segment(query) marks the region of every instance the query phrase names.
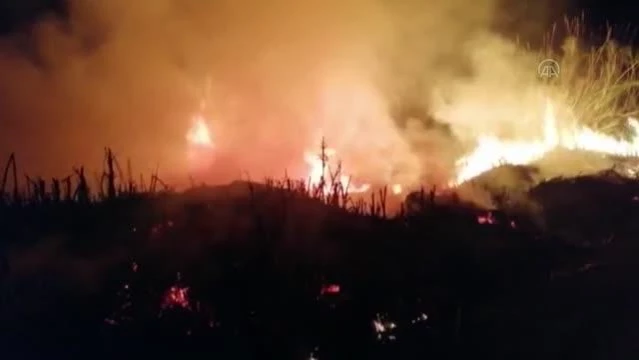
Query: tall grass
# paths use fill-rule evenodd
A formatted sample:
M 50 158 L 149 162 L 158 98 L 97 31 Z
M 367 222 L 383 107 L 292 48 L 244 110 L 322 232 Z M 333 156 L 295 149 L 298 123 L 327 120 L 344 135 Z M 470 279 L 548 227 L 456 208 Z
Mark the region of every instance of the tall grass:
M 545 38 L 545 46 L 539 57 L 555 59 L 560 63 L 561 70 L 552 91 L 560 103 L 568 106 L 574 120 L 597 131 L 627 138 L 632 135 L 627 124 L 628 117 L 639 117 L 639 55 L 631 46 L 623 45 L 614 39 L 618 36 L 628 36 L 628 28 L 622 34 L 614 27 L 608 25 L 604 38 L 599 40 L 590 33 L 583 16 L 576 18 L 565 18 L 563 24 L 556 24 Z
M 83 204 L 98 203 L 103 201 L 137 197 L 157 193 L 164 193 L 173 191 L 172 187 L 162 181 L 158 175 L 157 170 L 152 174 L 148 186 L 144 181 L 144 176 L 140 175 L 140 181 L 133 180 L 130 162 L 127 162 L 127 174 L 124 173 L 114 153 L 110 148 L 106 148 L 102 174 L 95 173 L 93 183 L 89 179 L 88 173 L 83 166 L 72 169 L 72 174 L 63 178 L 54 178 L 47 180 L 39 176 L 34 177 L 24 174 L 24 181 L 20 181 L 19 171 L 15 154 L 11 154 L 4 168 L 4 172 L 0 182 L 0 206 L 19 207 L 29 205 L 48 204 L 63 204 L 79 203 Z

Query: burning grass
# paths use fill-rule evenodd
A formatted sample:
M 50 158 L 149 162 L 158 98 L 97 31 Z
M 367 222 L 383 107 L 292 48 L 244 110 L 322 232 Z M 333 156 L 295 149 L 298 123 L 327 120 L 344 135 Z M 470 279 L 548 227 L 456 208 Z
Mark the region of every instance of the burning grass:
M 217 187 L 194 187 L 180 194 L 162 183 L 156 171 L 148 187 L 122 171 L 112 151 L 106 149 L 104 171 L 92 184 L 81 167 L 65 180 L 28 179 L 25 188 L 20 188 L 15 157 L 9 159 L 0 190 L 0 232 L 11 244 L 8 266 L 2 266 L 2 323 L 16 325 L 3 344 L 16 351 L 23 343 L 35 341 L 31 331 L 37 329 L 46 353 L 69 354 L 68 349 L 60 349 L 63 337 L 85 340 L 81 353 L 91 354 L 99 343 L 115 356 L 130 355 L 130 349 L 159 354 L 196 352 L 234 358 L 262 356 L 266 353 L 295 358 L 324 358 L 346 353 L 373 359 L 389 353 L 395 358 L 440 357 L 475 351 L 517 353 L 503 344 L 521 343 L 525 349 L 534 348 L 557 327 L 571 320 L 562 304 L 588 304 L 606 309 L 619 307 L 615 300 L 596 301 L 576 295 L 615 291 L 614 283 L 623 273 L 605 274 L 606 265 L 623 257 L 637 233 L 639 182 L 613 172 L 551 181 L 534 175 L 528 166 L 560 147 L 636 157 L 631 148 L 608 145 L 611 137 L 576 135 L 568 142 L 554 118 L 568 108 L 569 119 L 604 133 L 635 115 L 635 56 L 610 42 L 586 53 L 567 46 L 560 55 L 549 52 L 543 56 L 561 58 L 562 75 L 548 91 L 546 130 L 542 141 L 512 144 L 493 137 L 491 145 L 465 159 L 474 171 L 446 189 L 423 188 L 400 197 L 403 183 L 379 188 L 354 184 L 323 141 L 318 155 L 309 154 L 310 173 L 307 179 L 268 179 L 262 183 L 243 181 Z M 480 187 L 491 206 L 482 208 L 465 201 L 464 190 L 473 186 Z M 196 145 L 208 148 L 214 141 L 200 122 L 190 138 Z M 488 177 L 507 170 L 521 186 L 505 189 Z M 57 236 L 57 254 L 31 247 L 28 240 L 43 241 Z M 88 254 L 110 254 L 100 265 L 72 260 L 92 258 Z M 24 297 L 35 302 L 23 313 Z M 46 279 L 46 289 L 34 285 L 42 278 Z M 46 313 L 41 321 L 31 313 Z M 583 291 L 563 291 L 569 286 Z M 83 281 L 72 278 L 81 272 Z
M 627 138 L 633 138 L 636 132 L 627 127 L 626 119 L 639 116 L 639 54 L 629 46 L 624 46 L 615 41 L 615 28 L 609 28 L 602 43 L 598 45 L 584 44 L 589 39 L 583 17 L 574 19 L 566 19 L 563 24 L 567 35 L 562 42 L 561 51 L 554 49 L 556 26 L 548 37 L 548 45 L 543 53 L 544 58 L 557 59 L 561 66 L 561 73 L 557 80 L 554 94 L 560 103 L 567 106 L 574 120 L 596 131 Z
M 537 130 L 531 128 L 527 129 L 528 134 L 513 139 L 500 137 L 488 130 L 478 135 L 476 148 L 456 161 L 455 178 L 450 182 L 451 186 L 456 186 L 496 167 L 507 164 L 521 166 L 539 164 L 551 153 L 559 149 L 600 154 L 605 156 L 621 158 L 637 158 L 639 151 L 639 124 L 636 117 L 639 112 L 639 78 L 637 70 L 639 56 L 632 48 L 619 45 L 613 38 L 614 31 L 610 28 L 602 44 L 588 44 L 582 19 L 566 19 L 562 29 L 556 25 L 548 37 L 545 49 L 538 54 L 538 60 L 551 59 L 557 62 L 560 68 L 554 77 L 540 79 L 524 75 L 519 84 L 522 99 L 520 104 L 537 105 L 538 109 L 519 108 L 520 114 L 513 114 L 522 122 L 531 116 L 536 116 L 532 124 L 541 122 Z M 572 169 L 578 166 L 564 161 L 559 166 Z M 556 32 L 566 34 L 559 41 L 559 48 L 555 37 Z M 618 159 L 611 159 L 610 163 L 617 163 Z M 529 99 L 524 95 L 532 93 Z

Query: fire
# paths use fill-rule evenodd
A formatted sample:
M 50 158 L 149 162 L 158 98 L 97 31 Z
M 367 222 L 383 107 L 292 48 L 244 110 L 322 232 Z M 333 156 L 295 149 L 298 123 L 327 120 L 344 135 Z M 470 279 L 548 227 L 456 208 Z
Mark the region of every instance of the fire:
M 504 140 L 492 135 L 479 136 L 474 150 L 455 162 L 455 176 L 449 183 L 449 187 L 456 187 L 492 169 L 502 165 L 528 165 L 543 158 L 546 154 L 558 148 L 587 151 L 622 157 L 639 157 L 639 120 L 628 117 L 628 124 L 634 132 L 632 140 L 618 140 L 611 136 L 599 133 L 592 129 L 574 124 L 570 126 L 559 126 L 553 103 L 547 99 L 543 119 L 543 131 L 540 138 L 531 140 Z M 337 160 L 337 150 L 329 148 L 325 148 L 322 156 L 310 151 L 305 152 L 303 158 L 308 168 L 307 177 L 309 188 L 314 189 L 322 188 L 323 193 L 331 193 L 336 185 L 352 194 L 368 192 L 373 186 L 369 183 L 355 183 Z M 212 149 L 214 144 L 210 130 L 205 119 L 201 116 L 197 116 L 193 125 L 187 133 L 186 138 L 192 149 Z M 391 184 L 390 188 L 391 194 L 398 195 L 404 193 L 406 184 Z
M 195 146 L 202 147 L 213 147 L 214 144 L 212 138 L 210 131 L 204 118 L 200 116 L 196 116 L 194 124 L 192 127 L 187 133 L 186 138 L 188 143 Z
M 553 104 L 547 99 L 545 110 L 543 138 L 531 141 L 515 141 L 501 140 L 493 136 L 485 136 L 479 137 L 477 146 L 474 151 L 455 162 L 457 167 L 456 178 L 449 184 L 454 187 L 470 180 L 496 167 L 503 165 L 526 165 L 539 160 L 551 151 L 560 148 L 587 151 L 623 157 L 639 157 L 639 120 L 632 118 L 628 118 L 628 123 L 635 133 L 631 141 L 618 140 L 610 136 L 596 132 L 590 128 L 575 126 L 562 130 L 558 126 Z
M 346 191 L 350 193 L 362 193 L 367 191 L 371 188 L 371 184 L 364 184 L 356 185 L 352 183 L 350 176 L 344 174 L 340 164 L 335 164 L 335 160 L 336 150 L 328 148 L 324 150 L 324 155 L 317 155 L 311 152 L 306 152 L 304 156 L 305 161 L 309 167 L 309 172 L 308 176 L 309 182 L 309 186 L 312 190 L 323 186 L 324 193 L 332 193 L 332 186 L 339 185 Z M 338 178 L 332 179 L 333 175 Z
M 344 171 L 340 163 L 336 163 L 335 159 L 337 154 L 336 149 L 328 148 L 324 150 L 324 160 L 321 155 L 315 155 L 313 152 L 307 151 L 304 157 L 309 169 L 308 177 L 309 181 L 309 188 L 316 189 L 321 186 L 323 179 L 324 185 L 323 193 L 331 193 L 331 187 L 337 183 L 347 192 L 353 194 L 359 194 L 368 192 L 373 186 L 369 183 L 354 184 L 350 175 L 343 175 Z M 394 184 L 390 186 L 390 190 L 393 195 L 401 195 L 404 191 L 404 186 L 401 184 Z M 331 179 L 336 175 L 337 179 Z
M 322 287 L 320 293 L 322 295 L 331 294 L 335 295 L 340 293 L 341 289 L 340 285 L 336 284 L 330 284 Z
M 214 154 L 215 146 L 211 132 L 207 123 L 203 116 L 199 115 L 194 118 L 193 126 L 187 131 L 186 138 L 188 147 L 187 148 L 187 155 L 189 167 L 189 171 L 197 173 L 209 170 L 213 164 L 215 158 Z
M 188 295 L 189 288 L 187 287 L 171 286 L 165 295 L 161 306 L 163 309 L 172 308 L 179 308 L 190 309 L 190 303 Z
M 336 149 L 324 149 L 324 158 L 309 151 L 304 153 L 304 159 L 308 167 L 308 173 L 307 177 L 310 189 L 316 189 L 324 184 L 323 193 L 331 193 L 335 185 L 341 186 L 341 188 L 349 193 L 363 193 L 367 191 L 371 188 L 371 184 L 354 184 L 350 176 L 344 174 L 339 163 L 335 161 Z M 212 149 L 214 145 L 210 131 L 206 121 L 202 116 L 197 116 L 192 127 L 188 131 L 186 137 L 187 142 L 190 147 L 190 156 L 194 162 L 196 157 L 198 164 L 202 162 L 201 156 L 196 156 L 195 154 L 201 154 L 204 149 L 206 154 L 210 153 L 207 149 Z M 393 186 L 393 193 L 397 194 L 401 193 L 402 189 L 400 185 Z

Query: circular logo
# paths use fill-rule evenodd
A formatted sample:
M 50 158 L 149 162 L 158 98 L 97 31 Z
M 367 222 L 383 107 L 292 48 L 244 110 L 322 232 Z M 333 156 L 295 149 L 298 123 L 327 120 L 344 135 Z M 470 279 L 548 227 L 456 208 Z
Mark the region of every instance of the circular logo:
M 560 68 L 559 64 L 556 60 L 552 59 L 545 59 L 539 63 L 537 71 L 539 76 L 542 78 L 549 79 L 559 77 L 560 72 Z

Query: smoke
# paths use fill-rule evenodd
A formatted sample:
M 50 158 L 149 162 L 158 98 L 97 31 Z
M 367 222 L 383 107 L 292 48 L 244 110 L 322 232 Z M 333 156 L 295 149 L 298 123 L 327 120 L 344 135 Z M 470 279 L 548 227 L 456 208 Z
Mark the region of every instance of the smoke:
M 158 163 L 169 173 L 186 170 L 185 136 L 205 93 L 204 115 L 209 121 L 217 147 L 240 168 L 256 176 L 279 175 L 287 168 L 303 165 L 303 151 L 316 148 L 323 136 L 345 161 L 345 169 L 371 177 L 373 181 L 413 183 L 423 178 L 440 180 L 449 176 L 453 160 L 463 148 L 459 144 L 489 130 L 514 134 L 529 133 L 535 122 L 525 120 L 544 110 L 535 103 L 537 89 L 521 91 L 537 73 L 533 58 L 516 53 L 514 44 L 491 30 L 501 11 L 497 1 L 432 0 L 428 1 L 340 0 L 204 1 L 194 0 L 84 1 L 69 1 L 67 16 L 47 16 L 23 31 L 6 36 L 0 42 L 0 91 L 1 131 L 0 154 L 16 151 L 22 170 L 50 176 L 67 174 L 74 164 L 99 165 L 104 145 L 114 148 L 121 157 L 130 157 L 136 171 L 146 172 Z

